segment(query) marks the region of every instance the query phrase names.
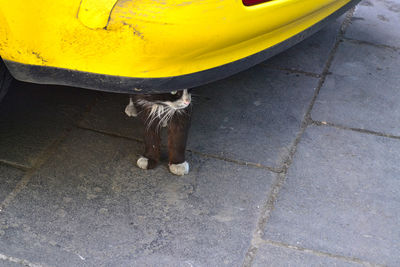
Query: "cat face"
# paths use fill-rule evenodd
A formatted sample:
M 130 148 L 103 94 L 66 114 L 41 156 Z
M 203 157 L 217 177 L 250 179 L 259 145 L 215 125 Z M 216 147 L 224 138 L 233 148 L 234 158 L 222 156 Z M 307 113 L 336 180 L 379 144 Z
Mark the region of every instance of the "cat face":
M 145 113 L 147 118 L 146 119 L 148 127 L 149 127 L 155 123 L 160 127 L 166 127 L 175 114 L 186 114 L 186 109 L 191 103 L 191 95 L 188 89 L 185 89 L 181 91 L 174 91 L 170 93 L 157 94 L 147 95 L 135 95 L 135 104 L 139 109 L 139 115 L 143 110 Z
M 183 109 L 189 106 L 191 102 L 191 95 L 186 88 L 185 90 L 179 91 L 174 91 L 169 94 L 172 95 L 172 100 L 166 101 L 164 101 L 164 103 L 172 108 L 177 110 L 179 109 Z

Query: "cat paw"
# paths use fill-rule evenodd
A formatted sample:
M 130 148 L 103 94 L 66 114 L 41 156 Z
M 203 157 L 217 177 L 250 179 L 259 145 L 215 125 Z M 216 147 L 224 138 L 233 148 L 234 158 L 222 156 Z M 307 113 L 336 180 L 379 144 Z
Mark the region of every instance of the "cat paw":
M 130 117 L 136 117 L 137 115 L 137 111 L 133 103 L 132 99 L 130 99 L 130 101 L 128 105 L 126 106 L 125 110 L 125 114 Z
M 178 164 L 169 164 L 169 168 L 170 172 L 176 175 L 182 176 L 189 173 L 189 166 L 188 162 L 185 161 L 185 162 Z
M 148 169 L 148 161 L 149 161 L 148 159 L 144 157 L 140 157 L 137 161 L 137 166 L 140 168 L 145 170 Z

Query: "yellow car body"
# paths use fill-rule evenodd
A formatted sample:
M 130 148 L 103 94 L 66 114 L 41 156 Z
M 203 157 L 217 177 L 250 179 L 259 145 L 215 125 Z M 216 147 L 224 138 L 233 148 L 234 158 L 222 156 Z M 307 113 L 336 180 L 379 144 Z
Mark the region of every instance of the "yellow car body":
M 0 55 L 13 76 L 20 80 L 40 83 L 73 85 L 93 89 L 128 93 L 161 92 L 192 87 L 220 79 L 250 67 L 298 42 L 319 29 L 330 19 L 335 18 L 360 1 L 352 0 L 272 0 L 247 7 L 241 0 L 40 0 L 0 0 Z

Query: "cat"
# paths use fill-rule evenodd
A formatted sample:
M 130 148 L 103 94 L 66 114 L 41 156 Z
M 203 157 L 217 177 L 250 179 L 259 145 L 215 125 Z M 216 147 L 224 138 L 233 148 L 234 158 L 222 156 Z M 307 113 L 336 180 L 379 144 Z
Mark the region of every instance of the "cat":
M 160 131 L 162 127 L 167 127 L 168 131 L 168 145 L 169 167 L 170 172 L 176 175 L 184 175 L 189 173 L 189 165 L 185 158 L 186 144 L 191 121 L 192 107 L 192 103 L 190 90 L 185 89 L 180 91 L 173 91 L 169 93 L 155 94 L 145 94 L 131 95 L 128 104 L 125 109 L 125 113 L 129 116 L 138 117 L 144 125 L 144 143 L 145 149 L 143 154 L 137 161 L 137 166 L 142 169 L 152 169 L 156 167 L 159 161 L 160 155 L 160 146 L 161 142 Z

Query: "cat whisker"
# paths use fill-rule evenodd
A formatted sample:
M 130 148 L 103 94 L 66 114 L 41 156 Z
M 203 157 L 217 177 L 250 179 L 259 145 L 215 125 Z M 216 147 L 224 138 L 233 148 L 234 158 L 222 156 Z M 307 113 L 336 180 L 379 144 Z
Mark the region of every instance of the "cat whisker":
M 175 112 L 174 111 L 170 109 L 171 110 L 166 111 L 164 116 L 161 118 L 160 119 L 159 124 L 158 122 L 158 126 L 160 129 L 163 125 L 168 123 L 168 122 Z

